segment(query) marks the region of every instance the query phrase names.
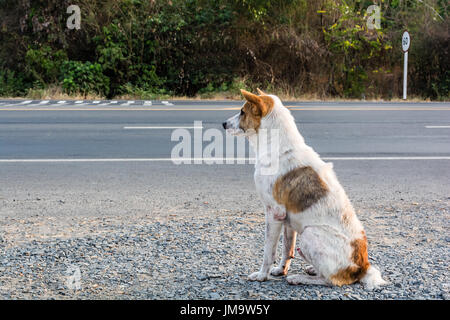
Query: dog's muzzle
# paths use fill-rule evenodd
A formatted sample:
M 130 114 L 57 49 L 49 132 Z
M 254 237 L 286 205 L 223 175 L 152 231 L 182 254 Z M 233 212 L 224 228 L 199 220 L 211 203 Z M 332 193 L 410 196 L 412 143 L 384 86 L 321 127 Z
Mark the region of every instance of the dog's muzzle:
M 239 113 L 234 116 L 228 119 L 224 122 L 222 124 L 223 127 L 227 132 L 228 133 L 232 135 L 241 135 L 245 132 L 240 128 L 239 124 L 240 120 L 240 113 Z

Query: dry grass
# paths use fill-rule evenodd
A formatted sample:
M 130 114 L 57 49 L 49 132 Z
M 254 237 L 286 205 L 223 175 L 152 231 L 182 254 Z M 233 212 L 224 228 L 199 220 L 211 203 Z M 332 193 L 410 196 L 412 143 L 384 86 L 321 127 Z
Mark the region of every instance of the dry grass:
M 28 93 L 25 98 L 29 99 L 38 100 L 104 100 L 106 97 L 98 95 L 92 94 L 85 95 L 79 94 L 74 94 L 70 95 L 64 92 L 60 86 L 50 86 L 45 89 L 31 89 Z
M 399 97 L 388 100 L 380 98 L 359 99 L 341 98 L 319 95 L 320 94 L 294 92 L 290 89 L 275 88 L 274 90 L 262 88 L 268 94 L 274 94 L 284 101 L 299 101 L 322 102 L 359 102 L 357 101 L 373 102 L 433 102 L 429 99 L 425 99 L 417 96 L 409 96 L 406 101 Z M 106 100 L 106 97 L 93 94 L 84 95 L 80 94 L 69 95 L 63 92 L 62 88 L 58 86 L 50 86 L 49 88 L 43 89 L 31 89 L 25 97 L 1 97 L 4 99 L 10 99 L 14 100 L 19 99 L 48 100 Z M 235 90 L 196 95 L 195 97 L 181 96 L 165 96 L 145 97 L 130 94 L 113 97 L 116 100 L 172 100 L 176 101 L 185 100 L 200 100 L 209 101 L 232 100 L 241 100 L 243 99 L 239 91 Z M 449 102 L 447 101 L 439 101 L 442 102 Z M 249 88 L 244 88 L 248 90 Z

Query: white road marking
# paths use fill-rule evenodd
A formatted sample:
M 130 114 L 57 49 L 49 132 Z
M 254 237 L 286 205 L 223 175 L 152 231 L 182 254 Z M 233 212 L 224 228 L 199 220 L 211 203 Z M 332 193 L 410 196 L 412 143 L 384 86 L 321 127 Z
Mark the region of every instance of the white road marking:
M 237 161 L 255 161 L 255 158 L 172 158 L 116 158 L 102 159 L 97 159 L 0 159 L 0 163 L 57 163 L 84 162 L 88 163 L 103 162 L 169 162 L 178 161 L 182 162 L 207 161 L 218 161 L 222 162 Z M 358 161 L 377 160 L 450 160 L 450 156 L 446 157 L 324 157 L 323 160 L 329 161 L 354 160 Z
M 18 104 L 20 105 L 24 105 L 32 103 L 32 101 L 24 101 L 20 103 Z
M 450 126 L 425 126 L 425 128 L 432 129 L 439 129 L 446 128 L 450 128 Z
M 85 101 L 76 101 L 75 104 L 81 104 Z
M 102 101 L 95 101 L 91 102 L 94 104 L 98 104 Z
M 46 101 L 42 101 L 37 105 L 42 105 L 47 104 L 51 101 L 47 100 L 44 100 Z
M 128 106 L 135 103 L 135 101 L 127 101 L 127 102 L 120 104 L 123 106 Z
M 152 101 L 145 101 L 144 104 L 144 106 L 152 106 Z
M 182 112 L 189 111 L 224 111 L 235 110 L 239 110 L 242 108 L 219 108 L 221 109 L 215 108 L 214 109 L 206 108 L 189 109 L 181 108 L 156 108 L 152 109 L 148 108 L 146 109 L 141 107 L 131 108 L 118 108 L 120 107 L 112 108 L 73 108 L 69 107 L 63 108 L 14 108 L 10 105 L 6 105 L 7 108 L 1 108 L 0 111 L 84 111 L 143 111 L 184 111 Z M 81 105 L 77 105 L 77 107 Z
M 57 104 L 64 104 L 67 102 L 65 101 L 61 101 L 57 102 Z
M 143 130 L 160 129 L 202 129 L 203 127 L 185 126 L 154 126 L 150 127 L 123 127 L 124 130 Z
M 168 101 L 161 101 L 161 103 L 167 106 L 172 106 L 175 104 L 173 104 Z

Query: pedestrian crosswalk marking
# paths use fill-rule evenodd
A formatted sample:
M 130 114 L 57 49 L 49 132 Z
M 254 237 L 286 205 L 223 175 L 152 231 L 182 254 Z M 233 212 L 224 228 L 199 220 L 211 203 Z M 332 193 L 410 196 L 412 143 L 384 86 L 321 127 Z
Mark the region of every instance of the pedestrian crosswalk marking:
M 66 107 L 71 106 L 87 106 L 91 105 L 100 106 L 118 105 L 123 106 L 143 106 L 147 107 L 152 106 L 174 106 L 174 104 L 168 101 L 162 101 L 140 100 L 137 101 L 133 100 L 124 101 L 112 100 L 107 100 L 103 101 L 99 100 L 78 100 L 74 101 L 66 100 L 30 100 L 22 101 L 13 100 L 9 101 L 1 101 L 0 106 L 5 106 L 9 107 L 18 106 L 28 107 L 33 106 L 62 106 Z

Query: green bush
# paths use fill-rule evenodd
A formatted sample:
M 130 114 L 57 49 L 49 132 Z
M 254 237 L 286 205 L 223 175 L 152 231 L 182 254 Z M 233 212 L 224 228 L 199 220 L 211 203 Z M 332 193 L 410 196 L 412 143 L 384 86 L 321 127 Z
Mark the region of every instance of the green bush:
M 137 22 L 128 27 L 118 20 L 103 28 L 103 34 L 95 38 L 97 44 L 98 63 L 101 64 L 104 74 L 110 78 L 111 82 L 111 95 L 120 95 L 129 93 L 129 87 L 131 86 L 143 91 L 154 92 L 163 87 L 164 82 L 156 73 L 157 68 L 153 56 L 155 43 L 151 40 L 142 38 L 143 34 L 138 34 L 143 30 L 143 26 Z
M 25 59 L 27 70 L 33 77 L 43 85 L 45 85 L 57 82 L 60 74 L 60 70 L 62 65 L 67 59 L 67 54 L 62 50 L 53 50 L 49 45 L 44 45 L 36 50 L 31 48 L 26 52 Z
M 61 68 L 62 86 L 66 93 L 71 94 L 79 93 L 85 95 L 85 96 L 90 93 L 94 93 L 102 95 L 108 95 L 109 91 L 109 78 L 103 74 L 101 65 L 97 63 L 74 61 L 68 61 L 63 63 Z
M 217 87 L 232 80 L 236 76 L 235 69 L 239 64 L 238 56 L 235 51 L 235 40 L 232 35 L 233 22 L 235 18 L 231 1 L 200 0 L 176 0 L 170 5 L 165 6 L 157 13 L 147 19 L 146 27 L 153 32 L 148 36 L 157 44 L 152 56 L 156 64 L 156 73 L 165 79 L 164 83 L 167 88 L 177 94 L 191 96 L 195 95 L 198 91 L 210 85 Z
M 16 74 L 16 72 L 9 70 L 0 70 L 0 96 L 8 96 L 12 97 L 15 96 L 24 96 L 31 85 L 27 81 L 23 74 Z
M 408 28 L 412 37 L 412 44 L 410 52 L 409 85 L 411 94 L 430 99 L 448 99 L 450 83 L 448 61 L 449 36 L 448 1 L 440 0 L 377 1 L 381 9 L 381 30 L 367 30 L 364 13 L 372 0 L 180 0 L 77 0 L 82 12 L 81 30 L 70 30 L 66 27 L 68 0 L 0 0 L 0 15 L 3 19 L 0 28 L 0 95 L 23 95 L 30 88 L 43 91 L 62 84 L 66 92 L 97 93 L 108 96 L 133 95 L 145 97 L 170 95 L 193 96 L 211 96 L 233 91 L 235 79 L 244 79 L 253 88 L 256 84 L 275 92 L 292 96 L 302 94 L 323 97 L 356 97 L 390 98 L 401 96 L 401 71 L 403 58 L 399 43 L 403 29 Z
M 413 39 L 412 47 L 409 54 L 409 78 L 410 76 L 409 85 L 410 89 L 413 94 L 436 100 L 449 100 L 450 96 L 450 74 L 449 53 L 450 55 L 449 38 L 450 22 L 447 21 L 442 24 L 442 28 L 425 31 Z
M 360 98 L 364 97 L 368 86 L 369 74 L 377 68 L 378 63 L 386 52 L 392 49 L 390 42 L 385 40 L 383 32 L 375 29 L 371 30 L 367 29 L 366 22 L 362 13 L 344 2 L 340 4 L 331 3 L 327 9 L 330 14 L 338 14 L 339 17 L 334 24 L 327 28 L 323 29 L 325 40 L 331 53 L 332 69 L 334 78 L 333 89 L 340 95 L 345 97 Z

